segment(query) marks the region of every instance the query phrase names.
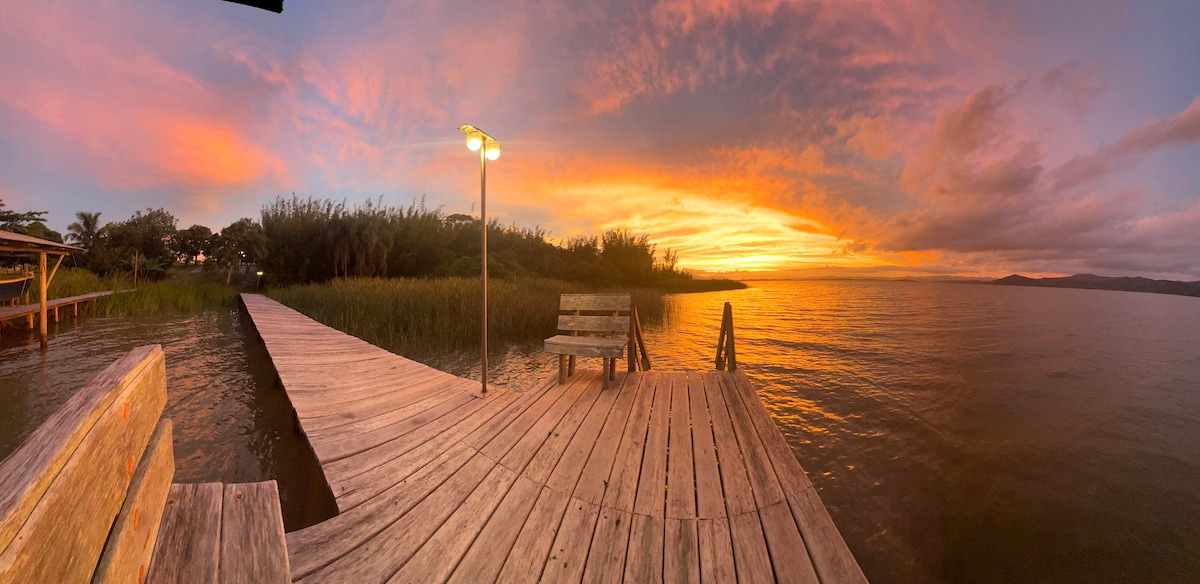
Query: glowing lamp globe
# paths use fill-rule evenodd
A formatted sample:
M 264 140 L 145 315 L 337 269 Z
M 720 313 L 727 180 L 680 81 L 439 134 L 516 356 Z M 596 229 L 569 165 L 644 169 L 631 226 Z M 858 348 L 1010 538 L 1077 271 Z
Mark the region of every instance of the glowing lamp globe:
M 484 142 L 482 134 L 476 130 L 467 135 L 466 143 L 469 150 L 476 151 L 480 149 Z
M 500 155 L 501 151 L 501 147 L 499 143 L 494 141 L 489 141 L 487 144 L 485 154 L 487 159 L 493 161 L 498 159 Z

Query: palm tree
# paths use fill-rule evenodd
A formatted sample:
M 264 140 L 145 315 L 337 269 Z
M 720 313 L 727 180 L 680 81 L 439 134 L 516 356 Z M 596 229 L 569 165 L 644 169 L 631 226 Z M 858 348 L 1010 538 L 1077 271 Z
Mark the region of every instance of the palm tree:
M 101 213 L 77 212 L 76 215 L 78 221 L 69 225 L 67 237 L 68 241 L 77 244 L 86 250 L 90 251 L 95 243 L 100 229 L 99 220 Z

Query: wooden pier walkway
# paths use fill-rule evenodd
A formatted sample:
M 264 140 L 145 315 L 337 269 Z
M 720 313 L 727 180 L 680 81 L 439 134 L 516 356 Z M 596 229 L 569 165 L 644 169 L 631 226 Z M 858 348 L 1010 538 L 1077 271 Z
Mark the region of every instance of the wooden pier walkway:
M 336 517 L 285 536 L 291 577 L 298 582 L 675 582 L 865 582 L 865 578 L 793 454 L 743 373 L 621 373 L 608 391 L 597 372 L 583 372 L 561 386 L 555 378 L 519 392 L 497 386 L 483 399 L 470 394 L 480 384 L 426 367 L 318 323 L 274 301 L 258 295 L 242 295 L 245 306 L 270 355 L 341 512 Z
M 47 309 L 53 321 L 58 322 L 60 308 L 69 308 L 73 310 L 72 316 L 78 316 L 79 306 L 86 302 L 93 301 L 99 298 L 113 294 L 113 291 L 102 291 L 51 300 L 47 302 Z M 0 324 L 6 321 L 24 319 L 28 320 L 28 327 L 32 330 L 34 326 L 34 319 L 40 311 L 40 304 L 26 304 L 10 306 L 0 306 Z

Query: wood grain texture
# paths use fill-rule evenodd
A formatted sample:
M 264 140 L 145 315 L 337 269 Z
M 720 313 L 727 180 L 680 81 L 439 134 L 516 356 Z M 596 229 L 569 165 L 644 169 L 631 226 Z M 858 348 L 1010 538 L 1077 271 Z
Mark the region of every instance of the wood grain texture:
M 563 294 L 560 298 L 560 311 L 629 311 L 631 306 L 630 295 L 621 293 L 613 294 Z
M 161 366 L 162 352 L 159 346 L 137 347 L 110 365 L 70 398 L 23 442 L 21 446 L 0 464 L 0 553 L 7 549 L 17 531 L 26 521 L 41 497 L 100 417 L 116 399 L 122 389 L 149 368 Z
M 626 316 L 597 316 L 575 315 L 559 315 L 557 330 L 564 331 L 594 332 L 627 333 L 630 325 L 630 318 Z
M 220 574 L 220 584 L 285 584 L 291 581 L 278 489 L 274 479 L 265 482 L 229 484 L 224 486 L 222 508 Z
M 115 394 L 114 399 L 93 395 L 86 405 L 94 407 L 107 404 L 33 506 L 32 510 L 0 557 L 0 582 L 59 582 L 86 581 L 92 577 L 107 537 L 125 498 L 134 470 L 155 428 L 166 401 L 164 364 L 161 349 L 155 346 L 133 351 L 99 377 L 100 383 L 84 390 L 91 394 Z M 75 427 L 66 426 L 39 436 L 59 445 L 55 447 L 32 446 L 41 456 L 29 457 L 44 463 L 40 466 L 5 469 L 25 476 L 14 480 L 13 484 L 25 488 L 26 495 L 31 497 L 36 485 L 47 481 L 29 474 L 51 472 L 47 467 L 57 466 L 58 456 L 76 433 L 92 417 L 79 405 L 67 408 L 74 414 L 62 422 L 75 422 Z M 46 424 L 58 422 L 53 416 Z
M 544 351 L 551 353 L 564 353 L 578 356 L 618 358 L 622 356 L 628 340 L 621 338 L 608 338 L 558 335 L 544 340 Z
M 198 484 L 172 484 L 158 534 L 153 558 L 146 580 L 148 584 L 184 582 L 198 584 L 219 584 L 223 487 L 222 483 L 202 483 Z
M 92 581 L 98 584 L 136 582 L 148 572 L 158 532 L 175 469 L 172 436 L 172 424 L 170 420 L 160 420 L 133 475 L 125 500 L 109 535 Z

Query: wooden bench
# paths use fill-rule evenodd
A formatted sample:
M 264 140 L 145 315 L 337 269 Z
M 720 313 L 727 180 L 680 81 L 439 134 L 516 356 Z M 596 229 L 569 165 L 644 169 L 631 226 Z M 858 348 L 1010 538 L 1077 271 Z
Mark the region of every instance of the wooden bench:
M 569 334 L 560 334 L 544 340 L 544 350 L 559 355 L 559 384 L 566 383 L 569 376 L 574 374 L 575 357 L 601 357 L 603 361 L 602 375 L 605 389 L 615 376 L 615 360 L 625 355 L 629 343 L 631 300 L 630 294 L 563 294 L 560 300 L 558 330 Z
M 32 582 L 81 583 L 167 581 L 208 582 L 289 582 L 283 525 L 274 481 L 252 485 L 217 485 L 215 508 L 226 526 L 210 540 L 223 545 L 210 554 L 189 543 L 213 532 L 197 522 L 180 522 L 184 491 L 207 485 L 172 485 L 175 470 L 171 420 L 161 418 L 167 399 L 164 355 L 158 345 L 135 348 L 101 372 L 28 437 L 0 466 L 0 584 Z M 206 562 L 212 568 L 206 571 L 186 569 Z M 162 542 L 186 542 L 178 547 Z M 242 545 L 250 538 L 256 545 Z

